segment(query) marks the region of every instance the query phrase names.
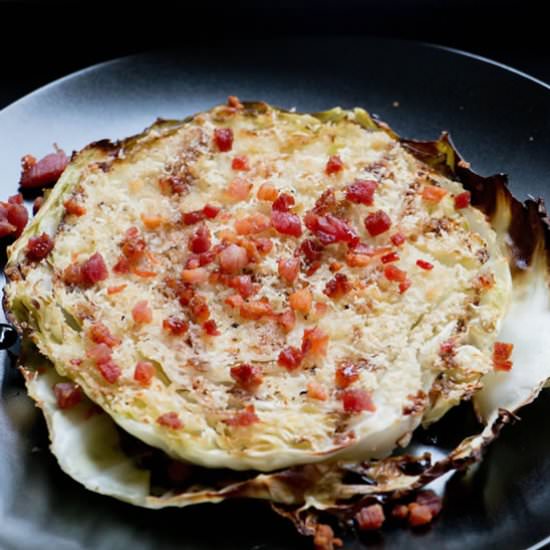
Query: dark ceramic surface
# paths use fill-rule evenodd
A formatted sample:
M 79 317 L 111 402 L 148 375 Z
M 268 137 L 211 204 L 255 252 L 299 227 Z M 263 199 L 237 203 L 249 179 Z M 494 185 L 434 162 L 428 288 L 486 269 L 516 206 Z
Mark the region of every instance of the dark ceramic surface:
M 550 198 L 550 92 L 548 87 L 499 66 L 452 51 L 414 43 L 374 40 L 343 40 L 233 43 L 127 58 L 88 69 L 38 90 L 0 112 L 0 186 L 2 198 L 16 191 L 20 156 L 29 152 L 39 156 L 50 151 L 53 141 L 70 152 L 95 139 L 123 137 L 140 130 L 158 116 L 179 118 L 223 101 L 229 93 L 245 99 L 260 99 L 288 108 L 312 111 L 339 105 L 346 107 L 360 105 L 381 116 L 404 136 L 433 139 L 445 128 L 474 169 L 484 174 L 502 171 L 510 174 L 512 188 L 521 198 L 530 194 Z M 86 491 L 62 473 L 48 451 L 44 423 L 24 393 L 22 380 L 6 354 L 0 377 L 3 386 L 0 413 L 0 549 L 176 549 L 205 550 L 210 548 L 273 550 L 311 547 L 293 533 L 293 529 L 261 503 L 228 503 L 181 510 L 145 511 Z M 550 395 L 546 392 L 538 401 L 522 411 L 523 421 L 505 428 L 480 465 L 466 476 L 456 474 L 446 485 L 444 512 L 431 529 L 420 534 L 388 528 L 378 537 L 348 543 L 353 550 L 367 544 L 372 548 L 517 549 L 537 544 L 550 534 Z M 457 415 L 445 421 L 456 438 L 462 427 Z M 438 445 L 447 446 L 443 437 Z

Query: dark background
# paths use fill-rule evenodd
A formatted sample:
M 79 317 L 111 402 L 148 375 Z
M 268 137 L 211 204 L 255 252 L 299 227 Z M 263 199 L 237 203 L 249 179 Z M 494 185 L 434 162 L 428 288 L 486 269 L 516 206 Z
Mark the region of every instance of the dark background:
M 171 2 L 160 0 L 149 2 L 4 2 L 0 1 L 0 108 L 37 87 L 73 71 L 101 61 L 146 50 L 197 43 L 208 44 L 212 42 L 251 38 L 269 39 L 294 35 L 320 36 L 333 35 L 373 35 L 431 42 L 472 52 L 510 65 L 550 83 L 550 47 L 544 1 L 476 0 L 305 0 L 259 1 L 229 0 L 214 2 L 207 0 Z M 358 70 L 369 70 L 357 59 Z

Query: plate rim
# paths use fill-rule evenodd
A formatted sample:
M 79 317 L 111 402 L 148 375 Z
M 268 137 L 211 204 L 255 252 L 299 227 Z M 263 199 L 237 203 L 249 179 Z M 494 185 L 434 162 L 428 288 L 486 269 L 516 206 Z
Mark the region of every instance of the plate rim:
M 369 36 L 357 37 L 330 37 L 331 41 L 337 42 L 352 39 L 361 42 L 381 42 L 419 46 L 423 48 L 443 51 L 496 67 L 528 81 L 550 91 L 550 84 L 526 72 L 504 63 L 476 53 L 436 43 L 415 40 Z M 67 74 L 44 84 L 27 93 L 0 109 L 0 117 L 12 108 L 17 107 L 34 96 L 72 79 L 81 77 L 87 74 L 106 67 L 152 55 L 160 55 L 164 52 L 186 51 L 184 47 L 166 48 L 144 50 L 136 53 L 117 57 L 98 62 Z M 288 42 L 292 41 L 313 42 L 319 38 L 298 37 L 272 39 L 270 42 Z

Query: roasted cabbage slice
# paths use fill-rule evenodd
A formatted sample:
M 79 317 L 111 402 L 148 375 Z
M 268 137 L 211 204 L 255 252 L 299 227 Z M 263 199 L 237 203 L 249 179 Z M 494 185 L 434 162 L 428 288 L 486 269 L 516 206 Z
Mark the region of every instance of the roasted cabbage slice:
M 327 460 L 358 461 L 386 456 L 398 445 L 405 445 L 415 427 L 435 421 L 451 407 L 480 389 L 482 377 L 493 370 L 493 348 L 511 296 L 510 267 L 501 242 L 483 212 L 471 204 L 462 183 L 433 165 L 437 159 L 418 144 L 402 141 L 360 109 L 310 115 L 291 113 L 259 103 L 218 107 L 181 122 L 159 121 L 140 135 L 118 143 L 98 142 L 77 153 L 36 217 L 9 251 L 5 305 L 10 318 L 53 364 L 59 375 L 73 380 L 128 433 L 178 459 L 208 467 L 266 471 Z M 441 142 L 443 160 L 452 160 Z

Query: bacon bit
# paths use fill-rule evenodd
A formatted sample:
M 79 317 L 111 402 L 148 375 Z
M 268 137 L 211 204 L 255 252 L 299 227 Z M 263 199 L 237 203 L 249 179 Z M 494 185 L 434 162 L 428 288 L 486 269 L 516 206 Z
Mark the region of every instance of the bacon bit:
M 56 383 L 53 388 L 58 407 L 63 410 L 71 409 L 80 403 L 83 397 L 82 391 L 79 386 L 72 382 L 63 382 L 61 383 Z
M 271 316 L 273 312 L 271 305 L 267 302 L 263 301 L 255 301 L 251 302 L 244 302 L 240 308 L 240 314 L 243 318 L 253 320 L 257 320 L 262 318 Z
M 344 163 L 338 155 L 331 155 L 326 163 L 325 172 L 327 175 L 331 175 L 340 172 L 344 169 Z
M 205 219 L 205 215 L 203 210 L 197 210 L 195 211 L 187 212 L 182 214 L 182 223 L 185 225 L 193 225 Z
M 215 219 L 221 210 L 221 208 L 211 204 L 207 204 L 200 210 L 193 211 L 187 212 L 182 214 L 181 220 L 184 225 L 193 225 L 202 221 L 206 219 Z
M 313 541 L 314 546 L 315 550 L 334 550 L 334 548 L 338 548 L 343 546 L 343 541 L 339 538 L 335 538 L 333 530 L 329 525 L 317 523 L 315 526 L 315 531 Z
M 142 278 L 152 278 L 157 276 L 157 272 L 148 270 L 144 270 L 136 267 L 132 267 L 131 270 L 132 274 L 133 274 Z
M 273 210 L 271 214 L 271 223 L 277 232 L 284 235 L 299 237 L 302 235 L 301 219 L 295 214 L 278 210 Z
M 323 293 L 329 297 L 335 300 L 340 299 L 351 291 L 352 286 L 345 274 L 337 273 L 334 278 L 328 281 L 325 286 Z
M 263 214 L 259 213 L 257 213 L 235 221 L 235 229 L 238 235 L 245 235 L 256 234 L 266 230 L 270 227 L 271 223 L 270 218 Z
M 220 271 L 216 269 L 209 273 L 209 280 L 208 278 L 209 283 L 213 285 L 217 284 L 220 280 L 221 276 Z
M 278 314 L 276 320 L 279 326 L 287 333 L 291 331 L 294 327 L 296 323 L 296 317 L 294 312 L 292 309 L 288 309 L 283 312 Z
M 246 405 L 245 410 L 237 413 L 231 418 L 223 420 L 225 421 L 223 422 L 231 426 L 238 427 L 246 427 L 251 425 L 260 421 L 259 417 L 255 414 L 255 410 L 254 405 Z
M 244 108 L 238 97 L 234 96 L 228 96 L 227 103 L 228 106 L 233 108 L 236 109 L 242 109 Z
M 321 266 L 322 265 L 321 262 L 317 261 L 318 262 L 313 262 L 306 271 L 306 275 L 309 277 L 313 275 Z
M 158 180 L 158 184 L 162 194 L 166 195 L 177 194 L 181 194 L 186 191 L 188 186 L 184 180 L 177 176 L 168 176 Z
M 259 200 L 263 200 L 272 202 L 276 200 L 278 195 L 277 188 L 273 185 L 269 183 L 263 183 L 259 188 L 257 193 L 257 197 Z
M 181 335 L 186 333 L 189 327 L 189 323 L 184 320 L 175 316 L 170 316 L 164 320 L 162 325 L 164 330 L 174 335 Z
M 336 201 L 336 197 L 334 189 L 330 188 L 321 194 L 321 195 L 316 201 L 314 206 L 312 210 L 313 213 L 320 216 L 324 215 L 332 211 L 337 205 Z
M 365 227 L 368 232 L 370 236 L 374 237 L 379 235 L 387 231 L 391 226 L 391 220 L 387 214 L 383 210 L 379 210 L 375 212 L 370 214 L 365 218 L 364 223 Z
M 178 414 L 175 412 L 168 412 L 158 417 L 156 421 L 159 425 L 175 430 L 182 428 L 183 424 L 179 418 Z
M 255 242 L 251 239 L 244 238 L 240 238 L 237 242 L 238 245 L 243 247 L 247 252 L 247 258 L 250 263 L 255 263 L 259 262 L 261 258 L 256 247 Z
M 240 308 L 244 303 L 244 302 L 243 298 L 239 295 L 235 294 L 236 295 L 231 295 L 226 298 L 225 297 L 224 303 L 234 308 Z
M 316 327 L 309 329 L 305 329 L 302 340 L 301 349 L 302 353 L 306 356 L 311 355 L 321 357 L 326 355 L 328 345 L 329 337 L 320 327 Z
M 231 165 L 233 170 L 238 171 L 248 171 L 250 168 L 247 156 L 243 155 L 240 155 L 233 158 L 232 163 Z
M 493 349 L 493 361 L 494 369 L 498 371 L 509 371 L 512 369 L 513 365 L 512 361 L 509 360 L 511 356 L 513 349 L 513 344 L 501 342 L 495 342 Z
M 140 217 L 146 229 L 150 230 L 154 230 L 159 228 L 165 220 L 161 216 L 155 215 L 150 216 L 142 213 Z
M 132 311 L 132 317 L 134 321 L 139 324 L 149 324 L 152 320 L 152 311 L 146 299 L 141 301 L 137 302 Z
M 262 371 L 260 367 L 245 363 L 231 368 L 230 373 L 231 376 L 240 387 L 248 391 L 254 391 L 260 386 L 263 380 Z
M 311 292 L 308 288 L 304 288 L 296 291 L 292 293 L 289 297 L 289 304 L 292 309 L 300 312 L 307 316 L 311 308 L 313 298 Z
M 253 240 L 253 241 L 259 254 L 264 255 L 268 254 L 273 248 L 273 243 L 271 239 L 267 238 L 257 238 Z
M 140 236 L 138 227 L 131 227 L 126 231 L 124 240 L 121 244 L 121 249 L 124 256 L 130 264 L 135 264 L 143 257 L 146 251 L 146 241 Z
M 188 247 L 191 252 L 198 254 L 206 252 L 210 249 L 211 245 L 211 239 L 210 232 L 208 228 L 205 224 L 201 224 L 189 238 Z
M 20 193 L 16 193 L 18 194 L 13 195 L 8 198 L 8 204 L 15 205 L 22 205 L 24 202 L 23 195 Z
M 66 284 L 71 285 L 77 285 L 82 282 L 81 265 L 74 263 L 72 263 L 65 268 L 63 272 L 63 280 Z
M 383 255 L 380 259 L 383 264 L 394 262 L 399 260 L 399 255 L 395 252 L 390 252 L 390 253 Z
M 107 288 L 107 294 L 109 295 L 113 295 L 121 292 L 128 286 L 127 284 L 124 284 L 116 286 L 111 286 Z
M 189 305 L 193 319 L 196 323 L 201 324 L 205 322 L 209 319 L 210 313 L 206 300 L 203 296 L 198 295 L 194 295 L 190 300 Z
M 293 257 L 285 259 L 280 259 L 278 262 L 278 270 L 279 276 L 283 279 L 288 283 L 294 282 L 298 276 L 300 267 L 300 259 Z
M 246 249 L 240 246 L 231 243 L 228 247 L 221 251 L 218 258 L 222 271 L 231 274 L 235 274 L 242 270 L 248 263 L 248 255 Z
M 356 246 L 359 242 L 359 238 L 355 230 L 344 221 L 330 214 L 319 216 L 309 211 L 304 218 L 306 227 L 317 236 L 324 246 L 338 242 L 343 242 L 347 243 L 351 246 Z
M 231 200 L 235 202 L 243 201 L 248 198 L 252 185 L 249 181 L 240 177 L 234 177 L 229 184 L 225 192 L 226 196 Z
M 243 298 L 247 298 L 255 294 L 257 290 L 253 284 L 252 279 L 250 275 L 242 275 L 240 276 L 231 277 L 228 285 L 239 293 Z
M 28 222 L 28 213 L 25 207 L 22 203 L 22 196 L 19 194 L 9 197 L 8 202 L 0 202 L 0 237 L 2 237 L 13 234 L 15 237 L 19 237 Z
M 446 190 L 434 185 L 425 185 L 422 190 L 421 195 L 423 199 L 429 202 L 435 203 L 439 203 L 447 194 Z
M 37 160 L 33 155 L 27 154 L 28 155 L 24 155 L 21 159 L 21 166 L 23 171 L 28 170 L 37 164 Z
M 221 208 L 217 206 L 208 203 L 204 206 L 202 210 L 204 214 L 204 216 L 208 219 L 215 219 L 221 210 Z
M 360 530 L 367 531 L 379 530 L 385 521 L 385 517 L 383 509 L 380 504 L 373 504 L 363 508 L 355 515 L 355 519 Z
M 292 346 L 288 346 L 281 351 L 278 357 L 278 364 L 283 367 L 290 371 L 297 369 L 300 365 L 303 359 L 303 354 L 301 350 L 297 348 Z
M 175 279 L 168 277 L 164 280 L 166 284 L 169 289 L 173 290 L 176 295 L 181 306 L 184 307 L 188 306 L 191 300 L 195 293 L 195 290 L 191 286 L 184 283 L 179 279 Z
M 384 267 L 384 275 L 388 280 L 396 282 L 405 282 L 407 279 L 407 273 L 404 271 L 398 268 L 393 264 L 389 264 Z
M 97 364 L 105 363 L 111 359 L 112 353 L 112 349 L 104 343 L 92 345 L 86 352 L 86 356 L 93 360 Z
M 323 247 L 313 239 L 305 239 L 301 244 L 297 252 L 303 254 L 308 262 L 312 262 L 320 260 L 322 256 Z
M 287 193 L 281 193 L 273 203 L 272 208 L 273 211 L 285 212 L 289 212 L 291 207 L 295 205 L 295 200 L 293 196 Z
M 410 287 L 412 283 L 409 279 L 406 279 L 406 280 L 399 283 L 398 287 L 401 294 L 405 293 Z
M 312 399 L 323 401 L 327 400 L 328 396 L 326 391 L 320 383 L 313 381 L 307 384 L 307 396 Z
M 221 334 L 217 327 L 216 321 L 214 320 L 209 320 L 204 323 L 203 323 L 202 327 L 205 333 L 209 336 L 217 336 Z
M 226 152 L 232 150 L 233 140 L 234 138 L 232 129 L 228 128 L 215 128 L 214 133 L 213 139 L 217 149 L 221 152 Z
M 42 233 L 39 237 L 31 237 L 28 242 L 26 249 L 26 255 L 29 260 L 38 262 L 48 256 L 54 246 L 54 242 L 46 233 Z
M 439 353 L 443 356 L 454 354 L 455 348 L 455 342 L 451 339 L 445 341 L 441 343 Z
M 134 378 L 140 385 L 145 386 L 149 386 L 156 371 L 155 367 L 151 362 L 145 361 L 139 361 L 136 365 L 134 373 Z
M 68 158 L 62 150 L 58 149 L 55 153 L 50 153 L 38 161 L 30 155 L 24 156 L 22 160 L 22 171 L 19 184 L 22 189 L 31 189 L 49 186 L 55 184 L 65 169 L 69 162 Z
M 425 270 L 432 270 L 434 266 L 431 263 L 421 259 L 420 259 L 416 261 L 416 265 L 422 269 Z
M 81 280 L 86 285 L 92 285 L 103 280 L 107 279 L 109 275 L 107 267 L 100 253 L 96 252 L 80 266 Z
M 433 517 L 437 516 L 441 512 L 442 506 L 442 500 L 434 491 L 430 490 L 425 490 L 418 493 L 415 500 L 417 504 L 424 505 L 428 507 Z
M 433 516 L 428 506 L 420 504 L 413 502 L 408 505 L 409 514 L 408 515 L 408 522 L 409 526 L 413 527 L 417 527 L 429 524 L 432 520 Z
M 497 362 L 507 360 L 509 359 L 512 353 L 513 349 L 513 344 L 501 342 L 495 342 L 493 349 L 493 359 Z
M 113 271 L 118 274 L 125 274 L 129 272 L 130 270 L 130 266 L 129 262 L 127 258 L 123 256 L 120 256 L 118 261 L 117 262 L 113 267 Z
M 375 180 L 355 180 L 355 182 L 346 188 L 346 199 L 351 202 L 362 204 L 369 206 L 373 204 L 374 200 L 374 194 L 377 188 L 378 184 Z
M 19 238 L 29 219 L 29 215 L 26 208 L 22 205 L 16 202 L 11 202 L 14 197 L 10 197 L 7 203 L 3 202 L 0 202 L 0 237 L 4 237 L 8 235 L 13 235 Z
M 112 335 L 108 327 L 101 322 L 98 321 L 93 323 L 90 327 L 88 331 L 88 336 L 93 342 L 98 343 L 103 343 L 112 348 L 120 344 L 121 343 L 121 339 Z
M 33 203 L 33 210 L 32 208 L 33 215 L 36 215 L 40 209 L 44 201 L 45 200 L 43 196 L 39 196 L 38 198 L 37 196 Z
M 345 257 L 347 265 L 351 267 L 365 267 L 370 264 L 373 260 L 372 256 L 363 254 L 357 254 L 350 252 L 348 252 Z
M 217 236 L 221 243 L 217 245 L 214 249 L 219 253 L 224 249 L 226 244 L 234 244 L 241 239 L 234 233 L 236 232 L 229 230 L 223 229 L 217 232 Z
M 407 505 L 405 504 L 396 504 L 392 509 L 391 514 L 394 519 L 401 521 L 403 521 L 407 519 L 409 513 L 409 509 Z
M 194 269 L 184 269 L 182 272 L 182 279 L 185 283 L 194 284 L 199 284 L 207 281 L 209 277 L 209 274 L 207 270 L 201 267 Z
M 469 206 L 471 202 L 471 196 L 470 192 L 466 191 L 459 194 L 454 197 L 454 203 L 455 209 L 463 209 Z
M 109 359 L 108 361 L 97 364 L 97 367 L 102 377 L 110 384 L 114 384 L 122 374 L 120 369 L 116 363 Z
M 398 232 L 391 236 L 390 241 L 396 246 L 400 246 L 405 242 L 406 238 L 401 232 Z
M 211 263 L 215 260 L 215 253 L 211 251 L 205 253 L 203 253 L 198 256 L 199 264 L 199 266 L 203 267 Z
M 77 216 L 79 217 L 85 214 L 87 209 L 73 199 L 68 199 L 70 200 L 65 201 L 64 204 L 65 209 L 68 214 Z
M 346 388 L 359 379 L 359 373 L 356 365 L 349 361 L 345 361 L 336 369 L 335 376 L 335 381 L 338 388 L 342 389 Z
M 350 390 L 345 390 L 341 393 L 341 397 L 344 411 L 348 413 L 359 413 L 365 411 L 373 412 L 377 409 L 372 401 L 370 393 L 365 390 L 359 389 L 348 389 Z

